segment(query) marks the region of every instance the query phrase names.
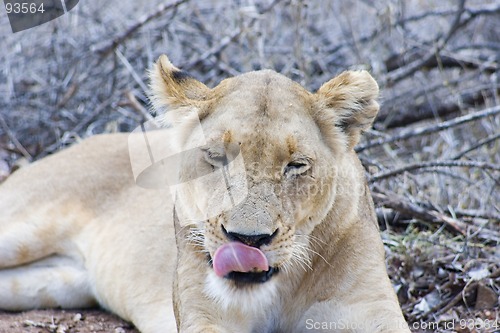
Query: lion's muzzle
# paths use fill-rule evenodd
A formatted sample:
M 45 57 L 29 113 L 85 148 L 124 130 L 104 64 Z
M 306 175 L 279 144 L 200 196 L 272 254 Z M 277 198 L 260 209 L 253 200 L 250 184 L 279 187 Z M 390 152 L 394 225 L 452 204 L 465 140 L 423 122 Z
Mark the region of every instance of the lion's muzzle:
M 264 253 L 258 248 L 246 245 L 240 242 L 234 241 L 220 246 L 216 251 L 213 258 L 213 267 L 216 274 L 220 277 L 224 277 L 233 272 L 238 272 L 243 273 L 269 271 L 269 266 L 268 261 Z
M 271 278 L 273 274 L 277 272 L 276 268 L 270 267 L 266 255 L 258 248 L 262 245 L 270 243 L 278 231 L 270 235 L 245 235 L 229 232 L 222 226 L 223 233 L 232 241 L 219 247 L 215 253 L 212 262 L 214 271 L 217 276 L 235 281 L 237 284 L 246 283 L 261 283 L 265 282 Z

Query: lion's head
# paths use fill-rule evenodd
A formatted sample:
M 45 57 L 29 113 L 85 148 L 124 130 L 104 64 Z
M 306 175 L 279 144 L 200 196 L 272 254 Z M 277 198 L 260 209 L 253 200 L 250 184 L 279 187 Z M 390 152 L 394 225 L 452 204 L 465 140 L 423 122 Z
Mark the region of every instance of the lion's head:
M 188 244 L 205 253 L 209 261 L 208 289 L 216 298 L 217 288 L 235 292 L 264 289 L 269 291 L 280 277 L 311 266 L 311 244 L 315 242 L 312 232 L 335 232 L 335 227 L 317 229 L 327 215 L 331 213 L 339 227 L 348 220 L 349 214 L 357 209 L 357 197 L 364 188 L 363 173 L 353 149 L 362 131 L 370 127 L 378 111 L 378 86 L 367 71 L 347 71 L 327 82 L 315 93 L 310 93 L 298 84 L 271 70 L 256 71 L 224 80 L 216 87 L 211 89 L 173 66 L 166 56 L 161 56 L 151 72 L 152 101 L 156 110 L 170 126 L 178 128 L 176 140 L 184 153 L 181 160 L 175 204 L 183 230 L 188 230 Z

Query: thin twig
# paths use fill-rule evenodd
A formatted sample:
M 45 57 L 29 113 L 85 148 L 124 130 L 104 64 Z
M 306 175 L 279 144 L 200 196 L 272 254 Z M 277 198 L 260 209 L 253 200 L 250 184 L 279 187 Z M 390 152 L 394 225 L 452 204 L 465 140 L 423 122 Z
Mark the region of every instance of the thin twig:
M 397 20 L 389 25 L 384 25 L 382 29 L 376 29 L 370 33 L 362 36 L 355 41 L 355 43 L 365 43 L 374 40 L 376 36 L 382 33 L 386 29 L 392 29 L 410 22 L 416 22 L 429 17 L 439 17 L 457 14 L 457 9 L 443 9 L 441 10 L 434 10 L 418 14 Z M 484 15 L 492 15 L 500 13 L 500 5 L 496 4 L 484 5 L 480 8 L 465 8 L 465 13 L 471 18 L 475 18 Z M 324 50 L 326 55 L 325 60 L 328 63 L 338 58 L 337 52 L 346 47 L 352 45 L 352 41 L 335 44 Z
M 395 211 L 404 216 L 408 216 L 421 221 L 425 222 L 443 224 L 452 232 L 465 236 L 468 230 L 472 231 L 478 239 L 495 243 L 500 242 L 500 233 L 494 230 L 486 229 L 484 225 L 478 226 L 474 224 L 469 224 L 442 213 L 443 209 L 425 203 L 412 200 L 400 196 L 393 192 L 383 189 L 378 186 L 373 186 L 372 195 L 374 202 L 378 205 Z
M 453 15 L 457 13 L 457 10 L 453 9 L 444 9 L 440 10 L 434 10 L 417 14 L 400 19 L 394 22 L 391 27 L 393 27 L 407 23 L 419 21 L 426 18 L 435 16 L 439 17 Z M 500 4 L 489 4 L 487 5 L 483 5 L 479 8 L 469 7 L 471 8 L 464 8 L 467 15 L 475 17 L 482 15 L 489 15 L 496 14 L 500 12 Z
M 482 118 L 493 115 L 500 114 L 500 105 L 469 114 L 464 116 L 455 118 L 451 120 L 424 127 L 414 128 L 402 130 L 399 134 L 386 138 L 379 139 L 360 145 L 355 149 L 358 153 L 364 150 L 389 143 L 408 139 L 440 131 Z
M 111 102 L 113 97 L 110 97 L 96 107 L 89 113 L 72 129 L 65 132 L 67 134 L 77 133 L 84 128 L 96 117 L 108 107 L 110 107 Z M 57 141 L 46 147 L 44 149 L 41 153 L 36 156 L 37 159 L 40 159 L 48 155 L 54 151 L 60 148 L 61 144 L 60 140 Z
M 454 19 L 447 34 L 443 40 L 443 44 L 446 44 L 457 31 L 464 23 L 465 22 L 461 22 L 461 19 L 465 11 L 465 6 L 466 0 L 460 0 L 456 14 Z
M 393 193 L 389 193 L 378 188 L 375 188 L 372 192 L 372 196 L 376 204 L 395 210 L 400 213 L 425 221 L 436 223 L 443 223 L 451 229 L 452 231 L 457 232 L 462 235 L 466 235 L 466 227 L 463 222 L 452 218 L 437 211 L 421 207 Z
M 456 90 L 461 82 L 466 82 L 478 76 L 485 69 L 482 68 L 458 79 L 449 81 L 445 83 L 434 84 L 419 90 L 406 93 L 384 101 L 384 110 L 377 118 L 376 122 L 383 128 L 388 129 L 398 127 L 403 127 L 427 119 L 434 119 L 438 116 L 443 117 L 462 111 L 468 106 L 476 107 L 480 105 L 484 105 L 488 98 L 493 97 L 497 94 L 500 94 L 500 88 L 491 89 L 491 85 L 476 85 L 474 88 L 460 91 L 458 95 L 451 101 L 437 100 L 440 98 L 439 90 L 443 88 L 449 90 L 451 86 Z M 401 105 L 405 105 L 404 110 L 401 110 Z M 430 92 L 432 92 L 432 96 L 428 96 Z
M 63 108 L 67 103 L 75 94 L 77 91 L 79 86 L 78 83 L 74 83 L 70 85 L 66 92 L 61 99 L 57 104 L 57 108 Z
M 141 115 L 145 120 L 150 121 L 154 121 L 154 117 L 150 114 L 146 108 L 142 106 L 131 91 L 127 91 L 125 94 L 128 100 L 128 105 L 129 105 Z
M 417 320 L 424 318 L 431 314 L 438 315 L 445 313 L 457 305 L 461 301 L 466 299 L 466 293 L 470 290 L 474 291 L 478 287 L 479 281 L 470 280 L 468 284 L 467 282 L 459 293 L 458 293 L 450 300 L 445 304 L 445 302 L 442 302 L 433 307 L 426 312 L 418 315 L 414 318 Z M 481 279 L 482 280 L 494 279 L 500 275 L 500 269 L 496 270 L 487 276 Z
M 246 30 L 240 27 L 235 31 L 221 40 L 219 44 L 215 46 L 203 53 L 197 58 L 189 62 L 182 64 L 181 67 L 184 70 L 188 71 L 201 63 L 214 56 L 217 56 L 233 42 L 239 38 Z M 283 0 L 274 0 L 272 3 L 260 11 L 258 12 L 258 16 L 262 15 L 268 12 Z M 248 24 L 247 29 L 251 28 L 259 18 L 252 18 Z
M 90 123 L 92 120 L 107 108 L 110 107 L 111 101 L 112 101 L 112 97 L 110 97 L 96 107 L 95 106 L 94 110 L 86 115 L 70 132 L 77 133 Z
M 189 0 L 178 0 L 172 3 L 160 5 L 155 12 L 145 16 L 141 17 L 137 22 L 132 25 L 122 33 L 117 36 L 110 42 L 105 45 L 105 46 L 97 48 L 94 51 L 102 57 L 106 56 L 113 52 L 116 48 L 126 40 L 130 38 L 133 34 L 143 26 L 152 20 L 163 15 L 168 11 L 176 8 Z
M 460 292 L 453 297 L 449 302 L 444 305 L 444 303 L 440 303 L 423 313 L 416 316 L 415 319 L 418 320 L 426 317 L 430 314 L 441 314 L 446 312 L 452 308 L 456 305 L 461 301 L 464 300 L 465 293 L 467 289 L 473 288 L 477 287 L 477 282 L 475 281 L 473 282 L 465 285 L 461 292 Z
M 481 140 L 475 144 L 468 148 L 461 151 L 457 154 L 450 158 L 453 160 L 455 160 L 459 159 L 468 153 L 481 147 L 495 141 L 496 140 L 500 139 L 500 133 L 497 133 Z
M 133 67 L 125 56 L 117 49 L 116 48 L 115 52 L 118 58 L 132 76 L 136 82 L 141 88 L 144 92 L 148 92 L 148 88 L 147 86 L 141 78 L 139 74 L 135 71 Z
M 233 42 L 243 33 L 243 29 L 238 29 L 228 36 L 222 38 L 219 44 L 209 50 L 205 51 L 201 56 L 194 60 L 184 64 L 180 67 L 184 70 L 188 71 L 199 64 L 211 57 L 219 54 L 228 46 Z
M 459 7 L 456 13 L 456 15 L 445 37 L 440 39 L 436 42 L 434 47 L 430 50 L 421 58 L 417 60 L 412 62 L 407 65 L 387 74 L 382 81 L 388 86 L 392 85 L 397 82 L 413 74 L 417 71 L 423 67 L 434 58 L 439 56 L 440 51 L 445 47 L 448 42 L 452 37 L 459 29 L 463 25 L 467 22 L 461 22 L 461 18 L 465 10 L 465 0 L 460 0 Z M 468 20 L 472 19 L 470 16 Z
M 475 218 L 486 219 L 484 220 L 495 221 L 500 222 L 500 215 L 493 212 L 492 213 L 488 213 L 484 211 L 473 210 L 467 209 L 458 209 L 454 208 L 452 212 L 457 216 L 462 217 Z
M 407 165 L 371 176 L 368 182 L 372 183 L 388 178 L 393 177 L 406 172 L 421 169 L 427 168 L 444 167 L 458 167 L 475 168 L 492 170 L 496 171 L 500 171 L 500 165 L 497 165 L 485 162 L 467 161 L 446 160 L 442 161 L 433 161 L 421 162 Z
M 13 143 L 17 149 L 24 157 L 30 161 L 32 161 L 33 157 L 19 141 L 14 134 L 10 129 L 7 123 L 1 114 L 0 115 L 0 124 L 1 126 L 4 130 L 9 138 Z

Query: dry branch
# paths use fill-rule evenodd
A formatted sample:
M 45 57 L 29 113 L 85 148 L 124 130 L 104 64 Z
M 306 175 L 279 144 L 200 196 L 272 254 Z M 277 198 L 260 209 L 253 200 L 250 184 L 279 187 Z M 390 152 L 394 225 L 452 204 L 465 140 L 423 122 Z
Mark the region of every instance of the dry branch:
M 3 129 L 16 148 L 24 157 L 30 161 L 34 158 L 31 155 L 21 143 L 10 129 L 7 123 L 2 115 L 0 113 L 0 124 Z
M 115 53 L 118 59 L 120 60 L 127 70 L 144 92 L 145 92 L 149 91 L 147 86 L 141 78 L 141 77 L 135 70 L 126 57 L 117 49 L 116 51 L 115 49 Z
M 488 137 L 481 140 L 475 144 L 461 151 L 455 155 L 450 159 L 455 160 L 456 160 L 461 158 L 470 152 L 475 150 L 481 147 L 489 144 L 499 139 L 500 139 L 500 133 L 498 133 L 488 136 Z
M 396 211 L 405 215 L 408 215 L 420 220 L 433 223 L 444 223 L 449 229 L 462 235 L 466 235 L 466 225 L 461 221 L 452 218 L 437 211 L 421 207 L 394 193 L 390 193 L 377 187 L 372 190 L 372 196 L 376 204 Z
M 440 167 L 459 167 L 474 168 L 485 169 L 489 170 L 500 171 L 500 165 L 496 165 L 489 163 L 485 162 L 465 161 L 447 160 L 445 161 L 433 161 L 421 162 L 407 165 L 394 169 L 376 174 L 370 177 L 369 183 L 373 183 L 381 180 L 399 175 L 406 172 L 420 169 L 424 169 Z
M 428 310 L 428 311 L 415 316 L 414 320 L 420 320 L 426 317 L 430 314 L 441 314 L 446 312 L 452 308 L 465 299 L 465 295 L 466 291 L 476 289 L 478 282 L 474 281 L 469 284 L 466 284 L 460 292 L 455 295 L 452 299 L 446 302 L 442 302 Z
M 169 4 L 163 4 L 159 6 L 156 11 L 148 15 L 142 17 L 135 23 L 128 28 L 122 33 L 118 35 L 105 45 L 101 47 L 97 47 L 93 50 L 102 57 L 104 57 L 108 55 L 112 52 L 121 44 L 126 40 L 133 36 L 133 34 L 143 26 L 152 20 L 161 16 L 170 10 L 175 9 L 182 4 L 190 0 L 178 0 L 174 2 Z
M 445 68 L 456 68 L 479 69 L 489 73 L 493 73 L 498 70 L 499 67 L 497 63 L 493 62 L 489 63 L 484 63 L 484 61 L 474 61 L 467 59 L 460 59 L 460 57 L 455 56 L 452 51 L 445 52 L 444 49 L 442 52 L 429 60 L 424 66 L 426 70 L 438 67 L 442 69 Z M 384 62 L 387 71 L 390 72 L 394 71 L 404 66 L 425 56 L 421 49 L 416 49 L 406 50 L 405 53 L 392 55 L 387 59 Z M 471 49 L 471 46 L 467 47 L 463 47 L 462 49 Z M 452 50 L 456 52 L 456 49 Z
M 397 212 L 403 216 L 408 216 L 417 220 L 430 223 L 444 224 L 449 231 L 465 236 L 470 232 L 480 239 L 489 242 L 497 243 L 500 242 L 500 233 L 494 230 L 487 229 L 482 225 L 470 224 L 447 215 L 441 212 L 440 209 L 435 209 L 430 205 L 419 202 L 413 202 L 406 198 L 400 196 L 393 192 L 384 190 L 377 186 L 372 189 L 372 196 L 376 205 L 390 209 Z
M 119 105 L 128 105 L 132 107 L 138 114 L 140 114 L 145 121 L 154 121 L 154 118 L 149 112 L 146 108 L 141 105 L 135 96 L 131 91 L 127 91 L 126 90 L 125 95 L 127 99 L 127 103 L 121 104 Z
M 183 70 L 189 71 L 189 70 L 213 56 L 217 56 L 219 54 L 227 47 L 233 42 L 243 33 L 243 29 L 238 29 L 222 39 L 219 44 L 213 47 L 209 50 L 200 55 L 198 58 L 182 65 Z
M 500 214 L 492 213 L 487 213 L 483 211 L 465 209 L 453 209 L 453 214 L 457 216 L 457 217 L 470 218 L 478 218 L 492 221 L 497 223 L 500 222 Z
M 415 60 L 386 74 L 382 79 L 386 86 L 391 86 L 400 81 L 412 75 L 422 68 L 434 65 L 439 65 L 440 52 L 444 49 L 449 41 L 461 28 L 465 26 L 478 16 L 496 14 L 500 12 L 500 5 L 495 4 L 478 9 L 469 9 L 465 8 L 465 0 L 461 0 L 455 13 L 455 17 L 447 33 L 444 37 L 440 38 L 434 42 L 434 46 L 429 49 L 424 55 L 422 55 Z
M 213 56 L 217 56 L 232 43 L 238 39 L 246 30 L 252 28 L 257 21 L 258 17 L 268 12 L 273 9 L 276 5 L 283 0 L 275 0 L 266 7 L 260 10 L 257 14 L 257 16 L 252 18 L 245 29 L 241 27 L 237 29 L 229 35 L 223 38 L 222 39 L 219 44 L 216 45 L 207 51 L 203 53 L 197 58 L 189 62 L 182 64 L 181 67 L 184 70 L 188 71 L 194 67 L 202 63 Z M 223 70 L 231 72 L 229 71 L 231 70 L 225 69 Z
M 411 22 L 415 22 L 430 17 L 440 17 L 452 15 L 456 14 L 458 10 L 452 9 L 437 9 L 435 10 L 429 11 L 406 17 L 398 20 L 393 23 L 393 27 L 407 23 Z M 480 7 L 464 7 L 465 15 L 475 17 L 483 15 L 490 15 L 500 13 L 500 4 L 496 3 L 490 4 L 484 4 Z
M 74 96 L 78 89 L 78 84 L 76 83 L 72 83 L 74 84 L 71 84 L 57 105 L 58 108 L 63 108 L 72 97 Z
M 480 282 L 479 280 L 472 280 L 468 282 L 470 283 L 466 283 L 460 292 L 453 297 L 450 301 L 445 304 L 444 302 L 440 304 L 427 313 L 422 315 L 421 318 L 431 313 L 437 314 L 441 314 L 447 312 L 462 300 L 465 300 L 467 292 L 476 288 Z M 490 279 L 494 279 L 500 276 L 500 268 L 491 273 L 487 276 L 480 280 L 486 281 Z
M 414 15 L 394 20 L 391 24 L 384 24 L 382 28 L 373 30 L 371 33 L 362 36 L 353 41 L 338 43 L 330 47 L 325 49 L 325 61 L 328 63 L 333 61 L 338 58 L 337 53 L 346 47 L 356 44 L 360 45 L 373 40 L 379 35 L 387 30 L 391 30 L 400 26 L 404 26 L 406 23 L 417 22 L 430 17 L 443 17 L 462 13 L 461 15 L 466 17 L 466 23 L 472 21 L 472 19 L 485 15 L 494 15 L 500 13 L 500 4 L 491 4 L 489 5 L 484 5 L 481 7 L 473 7 L 461 9 L 438 9 L 421 13 Z M 396 66 L 397 61 L 394 59 L 402 59 L 407 58 L 409 50 L 405 50 L 402 54 L 391 56 L 385 63 L 389 65 L 387 71 L 393 71 L 402 67 L 408 63 L 402 61 Z M 418 57 L 414 57 L 413 60 L 415 61 L 423 59 L 424 55 L 419 53 Z M 430 58 L 431 64 L 433 61 L 432 52 Z
M 401 80 L 410 76 L 420 69 L 424 67 L 439 55 L 440 51 L 444 48 L 453 35 L 458 31 L 460 27 L 466 24 L 468 19 L 464 22 L 461 22 L 461 18 L 465 10 L 465 0 L 460 0 L 459 6 L 454 19 L 446 35 L 435 42 L 435 46 L 428 51 L 421 59 L 417 60 L 386 75 L 383 79 L 387 87 L 388 86 L 392 85 Z
M 396 109 L 396 105 L 402 105 L 394 101 L 390 101 L 388 106 L 379 116 L 376 122 L 387 129 L 405 126 L 427 119 L 432 119 L 438 116 L 442 117 L 459 112 L 468 106 L 475 106 L 485 104 L 486 99 L 500 93 L 500 88 L 497 88 L 496 91 L 492 91 L 491 86 L 479 86 L 470 91 L 462 92 L 456 101 L 445 103 L 438 103 L 438 105 L 432 105 L 439 97 L 436 93 L 430 101 L 426 96 L 425 102 L 421 103 L 414 102 L 413 104 L 405 106 L 404 110 Z M 414 101 L 419 99 L 423 95 L 427 95 L 429 90 L 430 91 L 444 87 L 444 83 L 440 83 L 433 87 L 428 87 L 422 91 L 415 92 L 407 99 Z M 452 84 L 448 82 L 448 87 Z
M 106 109 L 111 107 L 112 99 L 113 98 L 109 98 L 94 108 L 94 110 L 86 115 L 70 132 L 77 133 L 84 128 L 96 117 Z
M 383 138 L 367 142 L 356 147 L 356 152 L 360 152 L 364 150 L 386 144 L 408 139 L 441 131 L 453 127 L 457 126 L 489 116 L 500 114 L 500 105 L 469 114 L 436 124 L 423 127 L 404 129 L 397 134 L 387 138 Z

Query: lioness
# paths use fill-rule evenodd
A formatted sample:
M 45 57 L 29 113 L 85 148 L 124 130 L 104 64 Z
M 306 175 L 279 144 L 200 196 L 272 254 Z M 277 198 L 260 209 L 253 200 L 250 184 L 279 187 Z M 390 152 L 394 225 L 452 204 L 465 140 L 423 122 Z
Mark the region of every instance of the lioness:
M 378 111 L 378 85 L 366 71 L 348 71 L 327 82 L 314 94 L 287 78 L 270 70 L 252 72 L 228 79 L 211 89 L 173 66 L 166 56 L 161 56 L 151 71 L 151 101 L 166 129 L 142 133 L 99 135 L 17 171 L 0 186 L 0 309 L 13 311 L 45 307 L 80 308 L 98 304 L 136 325 L 142 333 L 183 332 L 215 333 L 340 332 L 409 332 L 385 269 L 384 251 L 363 169 L 353 149 L 363 131 L 370 127 Z M 133 156 L 145 142 L 153 167 L 156 146 L 177 145 L 175 164 L 165 155 L 164 168 L 138 167 Z M 163 175 L 175 178 L 164 183 Z

